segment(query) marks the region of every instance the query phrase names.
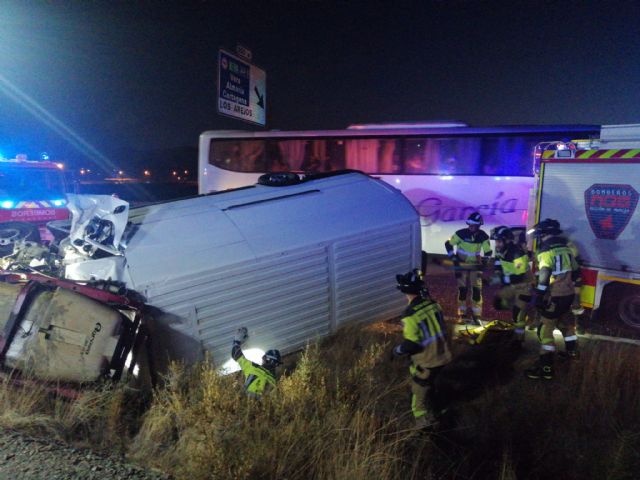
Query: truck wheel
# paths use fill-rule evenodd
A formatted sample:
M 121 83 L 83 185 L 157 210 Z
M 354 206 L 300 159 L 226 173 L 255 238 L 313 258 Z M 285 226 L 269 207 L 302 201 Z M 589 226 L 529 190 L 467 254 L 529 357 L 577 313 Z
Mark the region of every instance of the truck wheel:
M 621 300 L 618 306 L 618 313 L 622 321 L 626 324 L 636 329 L 640 329 L 640 288 L 636 288 L 634 292 L 629 292 L 629 294 L 623 298 Z
M 300 183 L 301 181 L 300 177 L 297 174 L 289 172 L 274 172 L 261 175 L 258 180 L 258 184 L 268 186 L 285 186 L 294 185 Z
M 602 298 L 597 313 L 598 321 L 604 324 L 608 324 L 610 328 L 616 329 L 616 322 L 619 327 L 630 327 L 637 332 L 640 331 L 640 285 L 636 285 L 627 283 L 614 281 L 606 285 L 602 292 Z
M 5 255 L 12 253 L 14 243 L 21 240 L 27 240 L 35 242 L 40 242 L 40 234 L 37 226 L 26 222 L 5 222 L 0 224 L 0 254 Z

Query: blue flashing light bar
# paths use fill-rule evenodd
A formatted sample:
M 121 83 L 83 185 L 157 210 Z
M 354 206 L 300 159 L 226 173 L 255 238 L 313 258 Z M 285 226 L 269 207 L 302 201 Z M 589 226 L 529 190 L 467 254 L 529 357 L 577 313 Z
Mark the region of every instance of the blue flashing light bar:
M 0 207 L 4 209 L 11 209 L 15 206 L 15 202 L 12 200 L 0 200 Z

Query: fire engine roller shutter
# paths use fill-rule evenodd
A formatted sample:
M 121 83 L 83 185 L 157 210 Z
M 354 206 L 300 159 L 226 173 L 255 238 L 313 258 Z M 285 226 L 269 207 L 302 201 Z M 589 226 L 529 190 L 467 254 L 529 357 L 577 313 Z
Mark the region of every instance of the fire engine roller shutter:
M 640 163 L 582 163 L 578 165 L 571 163 L 556 163 L 550 162 L 545 165 L 543 189 L 540 207 L 540 219 L 549 218 L 557 219 L 565 232 L 579 248 L 585 265 L 602 268 L 620 269 L 624 265 L 630 271 L 640 272 L 640 258 L 637 240 L 640 236 L 640 207 L 636 206 L 626 225 L 615 240 L 611 239 L 597 238 L 587 215 L 585 204 L 585 191 L 595 185 L 615 185 L 622 186 L 629 185 L 640 193 Z

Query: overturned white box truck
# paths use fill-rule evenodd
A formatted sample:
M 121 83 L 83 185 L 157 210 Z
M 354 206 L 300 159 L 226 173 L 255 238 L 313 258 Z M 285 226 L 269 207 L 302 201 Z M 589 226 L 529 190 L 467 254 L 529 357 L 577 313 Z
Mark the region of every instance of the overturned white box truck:
M 292 174 L 267 174 L 254 186 L 150 205 L 129 210 L 126 202 L 107 196 L 86 198 L 69 196 L 73 218 L 71 226 L 57 225 L 58 253 L 45 259 L 23 256 L 22 263 L 45 265 L 76 286 L 95 285 L 119 288 L 118 295 L 142 298 L 157 361 L 180 358 L 193 363 L 209 353 L 218 366 L 228 360 L 232 336 L 238 327 L 247 326 L 252 333 L 248 348 L 278 348 L 284 353 L 293 351 L 347 323 L 380 321 L 397 316 L 405 305 L 404 296 L 395 288 L 394 275 L 420 266 L 421 242 L 418 213 L 401 192 L 385 183 L 358 172 L 350 171 L 300 178 Z M 82 356 L 89 342 L 99 342 L 94 320 L 83 322 L 82 312 L 78 314 L 67 350 L 70 356 Z M 100 340 L 102 358 L 96 361 L 103 368 L 108 368 L 111 353 L 107 347 L 118 343 L 118 330 L 110 328 L 105 341 Z M 47 322 L 45 313 L 34 318 L 13 318 L 14 323 Z M 25 332 L 39 332 L 37 327 L 20 327 L 22 342 L 26 341 Z M 47 356 L 46 338 L 41 335 L 39 355 Z M 14 289 L 3 294 L 9 303 L 17 301 Z M 47 361 L 35 357 L 30 362 Z

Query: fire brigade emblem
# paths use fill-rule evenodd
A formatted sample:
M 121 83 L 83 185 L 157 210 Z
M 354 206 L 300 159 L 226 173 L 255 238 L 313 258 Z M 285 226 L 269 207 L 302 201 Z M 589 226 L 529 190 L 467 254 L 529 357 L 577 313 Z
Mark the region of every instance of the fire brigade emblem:
M 584 191 L 586 214 L 592 230 L 597 238 L 615 240 L 623 232 L 634 213 L 638 202 L 639 194 L 632 186 L 625 184 L 594 184 Z

